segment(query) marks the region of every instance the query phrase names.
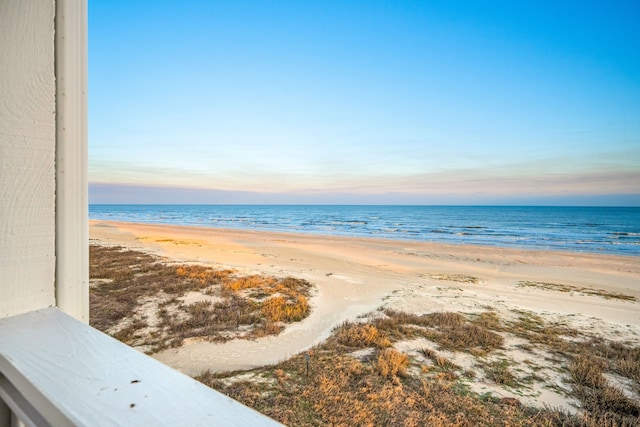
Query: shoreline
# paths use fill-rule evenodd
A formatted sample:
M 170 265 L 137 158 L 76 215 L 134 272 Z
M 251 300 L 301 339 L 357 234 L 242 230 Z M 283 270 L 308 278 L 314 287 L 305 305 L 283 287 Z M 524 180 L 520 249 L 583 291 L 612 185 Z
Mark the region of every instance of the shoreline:
M 198 263 L 220 268 L 232 268 L 240 273 L 295 277 L 307 280 L 317 287 L 310 301 L 312 309 L 309 317 L 286 328 L 280 335 L 249 341 L 235 340 L 220 344 L 194 341 L 181 347 L 157 353 L 153 357 L 189 375 L 196 375 L 204 371 L 232 371 L 274 364 L 310 348 L 326 339 L 334 327 L 384 307 L 418 314 L 442 311 L 452 311 L 471 314 L 493 311 L 508 319 L 518 312 L 530 312 L 549 320 L 561 322 L 594 335 L 640 345 L 640 265 L 636 257 L 446 244 L 423 242 L 224 229 L 90 220 L 90 243 L 147 251 L 164 258 L 167 262 Z M 544 402 L 565 406 L 557 397 L 545 395 Z M 622 295 L 634 300 L 616 298 Z
M 349 238 L 389 239 L 396 241 L 425 242 L 460 245 L 475 245 L 504 248 L 618 255 L 640 257 L 640 234 L 635 220 L 640 212 L 637 208 L 564 207 L 476 206 L 333 206 L 225 205 L 120 205 L 114 206 L 92 205 L 90 218 L 98 220 L 149 223 L 170 225 L 289 233 L 320 236 L 339 236 Z
M 193 262 L 236 268 L 244 272 L 259 271 L 267 275 L 287 271 L 306 271 L 331 270 L 337 259 L 339 265 L 362 264 L 361 268 L 386 271 L 396 278 L 405 279 L 424 273 L 449 274 L 465 274 L 479 279 L 480 283 L 512 281 L 519 275 L 521 280 L 554 279 L 578 287 L 598 286 L 612 292 L 626 293 L 640 301 L 640 265 L 634 256 L 495 247 L 386 239 L 307 234 L 288 232 L 269 232 L 250 230 L 92 220 L 89 224 L 91 239 L 97 239 L 103 244 L 115 244 L 134 249 L 141 249 L 178 262 Z M 322 257 L 312 265 L 305 265 L 305 259 L 283 257 L 290 253 L 306 254 Z M 335 277 L 336 272 L 326 271 Z
M 640 260 L 640 255 L 618 254 L 606 252 L 585 251 L 567 250 L 550 248 L 519 246 L 484 245 L 473 243 L 454 243 L 424 240 L 382 237 L 334 234 L 326 234 L 310 232 L 261 230 L 223 227 L 192 225 L 184 225 L 165 223 L 148 223 L 144 222 L 89 219 L 89 228 L 105 226 L 122 227 L 156 227 L 190 231 L 209 231 L 215 233 L 226 234 L 230 233 L 239 234 L 258 234 L 301 238 L 349 240 L 368 242 L 377 242 L 391 244 L 418 244 L 427 246 L 433 245 L 435 249 L 440 247 L 453 249 L 464 248 L 474 248 L 478 250 L 499 250 L 538 253 L 544 253 L 557 254 L 558 256 L 569 255 L 622 258 L 633 260 Z

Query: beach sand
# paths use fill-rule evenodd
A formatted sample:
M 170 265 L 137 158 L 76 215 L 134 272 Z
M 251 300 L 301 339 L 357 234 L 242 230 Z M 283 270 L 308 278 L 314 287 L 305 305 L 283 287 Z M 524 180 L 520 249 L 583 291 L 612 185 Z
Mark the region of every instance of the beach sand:
M 468 314 L 492 310 L 506 318 L 518 310 L 532 312 L 549 321 L 561 321 L 584 332 L 640 345 L 640 263 L 637 257 L 545 251 L 329 236 L 99 221 L 90 221 L 90 236 L 93 243 L 121 246 L 149 252 L 174 261 L 199 263 L 216 267 L 234 269 L 241 273 L 296 277 L 307 280 L 316 286 L 311 315 L 299 323 L 290 326 L 280 335 L 261 338 L 254 341 L 236 340 L 224 343 L 195 342 L 152 355 L 157 359 L 189 375 L 196 375 L 205 370 L 226 371 L 246 369 L 276 363 L 323 341 L 335 326 L 371 312 L 382 306 L 415 313 L 453 311 Z M 566 406 L 562 397 L 547 390 L 539 390 L 532 399 L 555 406 Z M 510 354 L 513 359 L 524 358 L 515 346 Z M 618 294 L 633 297 L 636 301 L 609 297 Z

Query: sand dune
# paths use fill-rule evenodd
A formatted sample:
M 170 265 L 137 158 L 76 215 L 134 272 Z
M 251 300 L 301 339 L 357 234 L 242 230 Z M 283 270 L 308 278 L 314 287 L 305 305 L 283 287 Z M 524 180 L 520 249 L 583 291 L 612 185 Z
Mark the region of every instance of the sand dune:
M 434 311 L 482 312 L 490 309 L 507 316 L 515 310 L 531 311 L 551 320 L 562 319 L 572 326 L 616 339 L 640 343 L 640 263 L 637 258 L 606 255 L 522 250 L 487 247 L 309 235 L 95 221 L 90 221 L 90 237 L 99 243 L 145 250 L 181 262 L 194 262 L 234 269 L 243 272 L 304 278 L 317 286 L 316 294 L 311 300 L 313 311 L 307 319 L 288 328 L 278 336 L 249 341 L 236 340 L 222 344 L 197 342 L 156 354 L 157 359 L 190 375 L 196 375 L 204 370 L 221 371 L 245 369 L 278 362 L 324 340 L 335 326 L 383 306 L 418 313 Z

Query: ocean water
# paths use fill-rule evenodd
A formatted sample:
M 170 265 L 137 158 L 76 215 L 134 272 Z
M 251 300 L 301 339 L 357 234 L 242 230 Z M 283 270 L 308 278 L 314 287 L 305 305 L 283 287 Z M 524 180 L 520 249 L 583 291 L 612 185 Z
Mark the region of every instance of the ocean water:
M 260 205 L 89 205 L 89 219 L 241 229 L 394 239 L 523 248 L 640 256 L 640 208 L 626 207 L 526 207 L 484 206 L 358 206 Z

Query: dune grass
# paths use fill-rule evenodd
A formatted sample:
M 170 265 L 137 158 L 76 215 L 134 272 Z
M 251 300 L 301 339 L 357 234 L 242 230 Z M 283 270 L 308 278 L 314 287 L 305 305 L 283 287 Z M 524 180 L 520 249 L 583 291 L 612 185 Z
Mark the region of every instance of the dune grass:
M 479 282 L 479 278 L 474 276 L 466 275 L 462 274 L 440 273 L 426 273 L 422 276 L 433 279 L 443 281 L 448 281 L 461 283 L 465 283 L 478 284 Z
M 309 350 L 309 373 L 306 369 L 307 357 L 302 353 L 276 365 L 244 372 L 218 373 L 205 372 L 196 379 L 288 425 L 305 426 L 342 425 L 357 426 L 397 425 L 406 426 L 490 426 L 501 425 L 524 426 L 634 426 L 638 424 L 638 403 L 606 380 L 605 373 L 615 372 L 638 385 L 635 369 L 640 366 L 636 347 L 600 340 L 599 346 L 591 339 L 574 340 L 578 333 L 560 325 L 549 323 L 530 313 L 518 312 L 514 319 L 503 320 L 494 311 L 465 316 L 459 313 L 435 313 L 417 315 L 384 309 L 356 322 L 346 322 L 338 327 L 324 343 Z M 535 338 L 531 345 L 551 351 L 562 352 L 565 364 L 556 367 L 568 385 L 570 394 L 580 402 L 580 413 L 573 415 L 561 410 L 527 407 L 515 398 L 501 398 L 472 392 L 468 384 L 473 381 L 484 380 L 516 391 L 533 380 L 524 377 L 516 363 L 504 355 L 504 335 Z M 438 349 L 424 348 L 411 355 L 393 348 L 397 342 L 418 337 L 426 338 L 438 344 Z M 466 370 L 441 353 L 445 350 L 474 356 L 476 363 L 473 370 Z M 534 340 L 541 333 L 553 334 L 555 339 Z M 567 343 L 555 348 L 561 340 Z
M 283 330 L 286 324 L 299 321 L 308 316 L 310 307 L 308 299 L 311 295 L 312 285 L 306 281 L 289 277 L 281 278 L 254 275 L 242 276 L 231 270 L 219 269 L 198 265 L 177 265 L 164 262 L 148 254 L 121 248 L 90 245 L 90 299 L 91 325 L 128 344 L 150 353 L 181 345 L 185 339 L 203 339 L 213 341 L 222 341 L 234 338 L 252 339 L 260 336 L 278 334 Z M 186 296 L 195 293 L 195 301 L 188 303 Z
M 563 284 L 534 281 L 520 281 L 517 286 L 524 287 L 534 287 L 536 288 L 550 290 L 567 293 L 571 292 L 575 292 L 587 295 L 598 296 L 607 299 L 618 299 L 628 301 L 636 301 L 636 297 L 629 295 L 600 289 L 584 287 L 579 287 Z
M 206 372 L 196 379 L 288 425 L 297 426 L 347 425 L 458 426 L 640 426 L 640 347 L 593 336 L 530 312 L 516 311 L 504 318 L 492 311 L 470 314 L 448 312 L 419 315 L 384 309 L 361 319 L 340 325 L 326 341 L 308 352 L 308 372 L 306 354 L 302 353 L 276 365 L 244 372 L 216 374 Z M 180 345 L 187 339 L 222 341 L 235 338 L 250 338 L 279 333 L 287 323 L 298 321 L 309 315 L 312 286 L 304 280 L 258 276 L 242 276 L 231 270 L 217 270 L 206 266 L 169 264 L 142 252 L 92 245 L 90 249 L 91 275 L 91 325 L 149 353 Z M 488 393 L 474 393 L 469 384 L 481 381 L 499 386 L 516 394 L 547 378 L 537 375 L 544 362 L 565 383 L 560 391 L 576 399 L 579 411 L 575 416 L 553 408 L 528 408 L 515 398 L 500 398 Z M 519 346 L 532 356 L 525 364 L 509 359 L 507 340 L 515 338 L 523 342 Z M 401 352 L 395 345 L 411 340 L 432 343 L 414 352 Z M 458 365 L 450 354 L 473 358 L 472 367 Z

